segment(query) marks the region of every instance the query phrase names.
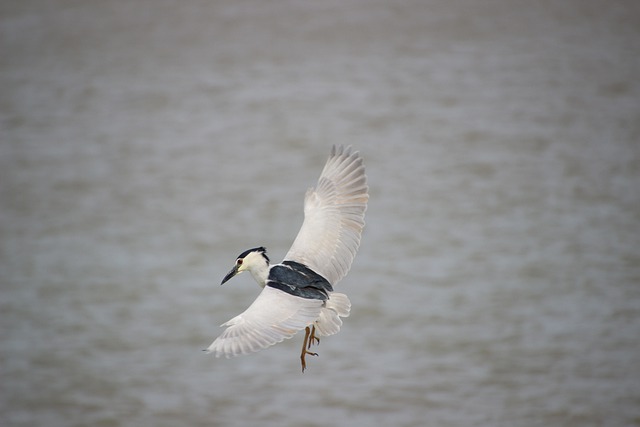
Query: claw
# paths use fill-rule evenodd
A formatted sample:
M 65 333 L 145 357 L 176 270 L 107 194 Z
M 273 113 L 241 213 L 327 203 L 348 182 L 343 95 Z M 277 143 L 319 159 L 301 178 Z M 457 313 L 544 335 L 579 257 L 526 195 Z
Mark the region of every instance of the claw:
M 314 344 L 319 346 L 320 340 L 315 334 L 315 330 L 316 332 L 315 326 L 312 326 L 310 335 L 308 341 L 307 349 L 311 349 L 309 348 Z
M 306 355 L 318 356 L 318 354 L 307 350 L 310 348 L 312 340 L 317 340 L 319 343 L 319 339 L 314 335 L 315 329 L 314 327 L 313 331 L 309 327 L 305 327 L 305 335 L 302 347 L 301 356 L 300 356 L 302 372 L 304 373 L 306 366 Z M 311 334 L 311 339 L 310 337 Z

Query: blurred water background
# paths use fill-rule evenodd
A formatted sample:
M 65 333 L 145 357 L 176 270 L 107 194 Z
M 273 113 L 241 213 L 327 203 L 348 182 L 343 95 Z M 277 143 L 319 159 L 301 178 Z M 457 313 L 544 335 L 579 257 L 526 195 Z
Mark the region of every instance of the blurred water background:
M 640 426 L 640 4 L 634 1 L 382 0 L 314 1 L 26 1 L 0 3 L 0 425 L 10 426 Z M 244 310 L 260 291 L 248 275 L 218 286 L 239 252 L 263 244 L 276 262 L 284 256 L 302 221 L 302 200 L 306 188 L 314 185 L 332 144 L 351 144 L 365 156 L 371 195 L 362 247 L 349 276 L 336 287 L 349 294 L 354 307 L 340 334 L 323 340 L 305 375 L 300 373 L 298 354 L 301 336 L 246 358 L 216 359 L 201 353 L 222 330 L 217 326 Z

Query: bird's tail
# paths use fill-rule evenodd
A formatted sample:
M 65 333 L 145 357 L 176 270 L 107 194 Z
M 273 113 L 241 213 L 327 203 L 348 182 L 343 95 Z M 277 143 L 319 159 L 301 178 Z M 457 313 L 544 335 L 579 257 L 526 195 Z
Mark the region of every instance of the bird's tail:
M 349 317 L 351 305 L 349 298 L 344 294 L 340 293 L 330 292 L 328 301 L 327 299 L 325 305 L 321 310 L 320 315 L 314 324 L 316 328 L 316 334 L 320 336 L 327 336 L 335 334 L 339 331 L 342 324 L 340 317 Z

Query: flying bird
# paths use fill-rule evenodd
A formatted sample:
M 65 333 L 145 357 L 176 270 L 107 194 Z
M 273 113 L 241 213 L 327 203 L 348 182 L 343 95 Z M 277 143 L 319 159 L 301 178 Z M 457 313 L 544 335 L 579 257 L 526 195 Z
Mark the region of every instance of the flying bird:
M 334 285 L 348 273 L 360 244 L 368 198 L 368 186 L 362 157 L 350 147 L 333 146 L 316 186 L 308 190 L 305 197 L 303 225 L 283 261 L 277 264 L 271 264 L 265 247 L 258 247 L 244 251 L 238 256 L 232 269 L 222 280 L 222 285 L 240 272 L 249 271 L 262 290 L 254 302 L 242 313 L 222 325 L 227 328 L 205 351 L 216 356 L 234 357 L 258 351 L 290 338 L 303 328 L 305 332 L 300 358 L 303 373 L 306 368 L 305 356 L 318 354 L 310 351 L 312 345 L 319 343 L 320 337 L 329 336 L 339 332 L 342 322 L 341 318 L 349 316 L 351 304 L 346 294 L 334 292 Z

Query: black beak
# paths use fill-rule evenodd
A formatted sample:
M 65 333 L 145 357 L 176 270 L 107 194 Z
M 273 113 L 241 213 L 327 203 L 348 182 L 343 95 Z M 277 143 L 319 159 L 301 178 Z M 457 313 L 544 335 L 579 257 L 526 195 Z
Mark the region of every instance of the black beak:
M 237 274 L 238 274 L 238 265 L 235 265 L 232 269 L 224 278 L 221 283 L 221 285 L 223 284 L 232 278 Z

